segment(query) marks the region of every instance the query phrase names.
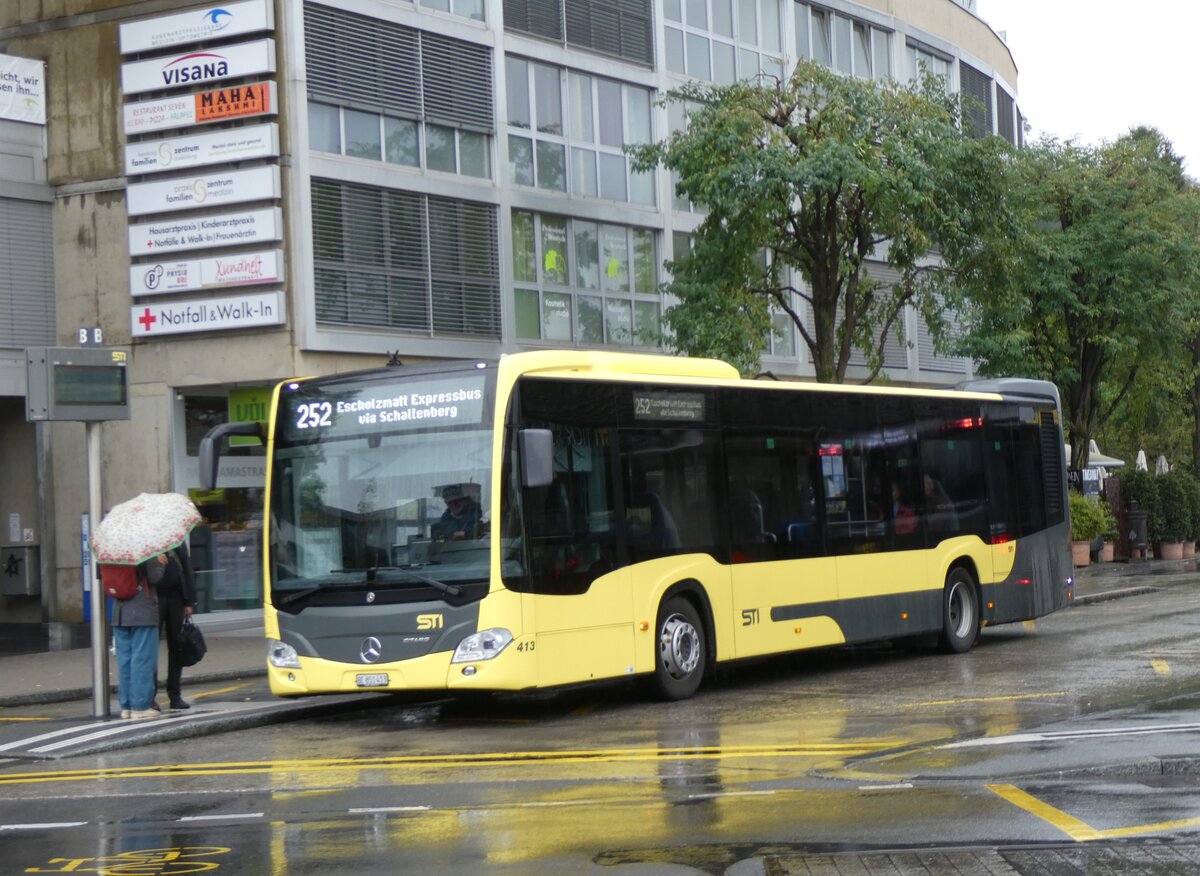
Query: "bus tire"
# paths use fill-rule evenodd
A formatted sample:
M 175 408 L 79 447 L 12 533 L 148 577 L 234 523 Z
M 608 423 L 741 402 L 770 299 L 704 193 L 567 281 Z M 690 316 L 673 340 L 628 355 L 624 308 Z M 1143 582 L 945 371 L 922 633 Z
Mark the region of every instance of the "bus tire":
M 695 606 L 683 597 L 672 597 L 660 607 L 656 629 L 655 680 L 659 694 L 666 700 L 679 700 L 692 696 L 700 685 L 706 668 L 707 652 L 703 623 Z
M 964 653 L 972 647 L 979 633 L 981 616 L 978 593 L 972 574 L 963 566 L 955 566 L 948 574 L 943 594 L 942 607 L 943 627 L 939 642 L 940 648 L 946 653 Z

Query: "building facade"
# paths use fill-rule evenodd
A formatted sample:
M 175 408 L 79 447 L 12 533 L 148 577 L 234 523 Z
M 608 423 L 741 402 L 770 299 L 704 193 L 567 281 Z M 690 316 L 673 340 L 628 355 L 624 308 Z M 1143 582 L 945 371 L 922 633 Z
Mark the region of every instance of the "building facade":
M 0 623 L 77 624 L 84 616 L 82 533 L 88 493 L 82 425 L 25 422 L 25 347 L 76 344 L 81 328 L 128 349 L 132 417 L 101 429 L 101 486 L 105 508 L 143 491 L 190 491 L 206 517 L 192 538 L 204 611 L 257 606 L 264 457 L 259 446 L 234 446 L 221 461 L 219 491 L 199 494 L 196 455 L 199 438 L 216 422 L 264 418 L 271 385 L 285 377 L 377 366 L 388 359 L 488 358 L 525 349 L 561 346 L 655 350 L 662 320 L 664 267 L 702 219 L 664 172 L 636 173 L 622 147 L 663 138 L 684 123 L 679 108 L 660 104 L 661 95 L 690 77 L 721 83 L 762 75 L 785 77 L 799 58 L 813 58 L 851 76 L 905 79 L 927 67 L 976 99 L 968 123 L 976 133 L 1020 139 L 1015 63 L 1003 41 L 964 4 L 941 0 L 244 0 L 208 6 L 170 0 L 45 0 L 0 6 L 0 57 L 44 65 L 44 121 L 0 116 L 0 284 L 0 484 L 1 544 L 33 547 L 38 592 L 0 592 Z M 972 375 L 969 362 L 939 355 L 917 313 L 908 313 L 902 340 L 889 341 L 885 373 L 895 382 L 950 385 Z M 762 364 L 778 375 L 812 376 L 806 351 L 783 319 Z

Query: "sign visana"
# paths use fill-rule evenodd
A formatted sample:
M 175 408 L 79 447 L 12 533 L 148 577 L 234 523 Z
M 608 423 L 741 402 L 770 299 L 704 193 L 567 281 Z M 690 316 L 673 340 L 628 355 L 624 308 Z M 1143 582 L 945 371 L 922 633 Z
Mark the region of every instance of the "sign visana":
M 273 249 L 182 261 L 163 261 L 134 264 L 130 269 L 131 294 L 137 296 L 173 293 L 200 289 L 282 282 L 284 278 L 282 251 Z
M 157 302 L 135 305 L 130 309 L 132 337 L 144 337 L 280 325 L 285 321 L 284 298 L 280 291 L 211 299 Z
M 280 198 L 280 172 L 278 166 L 263 166 L 242 170 L 225 171 L 198 177 L 184 177 L 129 185 L 126 190 L 128 214 L 133 215 L 200 208 L 276 198 Z
M 215 6 L 201 7 L 181 13 L 121 24 L 119 28 L 120 49 L 122 54 L 157 50 L 185 44 L 244 35 L 274 29 L 273 10 L 267 0 L 244 0 Z
M 276 207 L 257 210 L 229 213 L 190 218 L 175 218 L 134 225 L 129 227 L 130 255 L 141 255 L 277 241 L 281 239 L 282 211 Z
M 165 139 L 128 143 L 125 148 L 125 172 L 130 175 L 146 174 L 226 162 L 231 162 L 279 156 L 278 126 L 274 123 L 257 125 Z
M 238 77 L 275 72 L 275 43 L 272 38 L 255 41 L 127 63 L 121 66 L 122 93 L 127 95 L 151 91 L 202 85 Z

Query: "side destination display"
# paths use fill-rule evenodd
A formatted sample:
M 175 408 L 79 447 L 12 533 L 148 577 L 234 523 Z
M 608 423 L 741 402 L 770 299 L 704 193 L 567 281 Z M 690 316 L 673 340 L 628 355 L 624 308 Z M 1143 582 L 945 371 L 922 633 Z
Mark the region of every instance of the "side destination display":
M 282 212 L 279 207 L 249 211 L 192 217 L 163 219 L 129 226 L 130 255 L 148 255 L 160 253 L 278 241 L 282 236 Z

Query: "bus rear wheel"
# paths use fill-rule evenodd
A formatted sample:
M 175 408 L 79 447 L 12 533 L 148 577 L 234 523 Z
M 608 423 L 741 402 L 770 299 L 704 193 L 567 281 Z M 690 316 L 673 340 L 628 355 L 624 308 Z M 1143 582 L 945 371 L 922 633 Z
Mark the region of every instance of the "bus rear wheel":
M 660 609 L 657 627 L 657 650 L 655 675 L 658 691 L 665 700 L 677 700 L 689 697 L 695 693 L 702 680 L 707 660 L 706 647 L 703 624 L 694 605 L 683 597 L 675 597 L 665 602 Z
M 963 567 L 955 567 L 948 575 L 943 594 L 943 627 L 939 643 L 942 650 L 949 653 L 964 653 L 972 647 L 978 636 L 981 616 L 977 589 L 972 574 Z

